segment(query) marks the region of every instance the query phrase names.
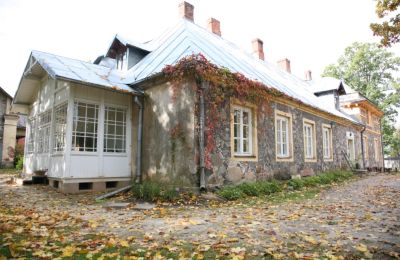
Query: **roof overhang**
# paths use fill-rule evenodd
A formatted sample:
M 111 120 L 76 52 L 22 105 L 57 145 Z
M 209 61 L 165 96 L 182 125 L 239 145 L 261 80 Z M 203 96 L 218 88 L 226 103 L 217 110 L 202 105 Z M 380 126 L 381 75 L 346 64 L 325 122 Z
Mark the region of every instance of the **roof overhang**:
M 22 105 L 30 105 L 33 103 L 41 85 L 41 82 L 48 77 L 57 80 L 61 80 L 93 87 L 99 88 L 110 91 L 114 91 L 126 94 L 137 95 L 143 95 L 142 91 L 137 89 L 133 89 L 130 91 L 117 87 L 119 86 L 110 87 L 74 79 L 59 76 L 50 68 L 46 66 L 41 65 L 31 53 L 28 62 L 21 77 L 19 85 L 14 97 L 13 104 Z

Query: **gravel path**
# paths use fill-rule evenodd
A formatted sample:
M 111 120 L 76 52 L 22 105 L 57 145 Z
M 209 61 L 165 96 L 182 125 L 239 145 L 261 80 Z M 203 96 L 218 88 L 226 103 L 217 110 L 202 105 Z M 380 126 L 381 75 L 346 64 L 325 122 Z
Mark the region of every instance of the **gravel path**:
M 95 232 L 101 232 L 123 238 L 133 237 L 139 245 L 146 247 L 156 244 L 179 245 L 186 243 L 198 244 L 207 248 L 237 247 L 241 250 L 251 250 L 255 255 L 267 253 L 276 258 L 297 257 L 315 257 L 337 255 L 352 256 L 356 258 L 395 259 L 400 255 L 400 174 L 385 175 L 381 174 L 366 176 L 360 179 L 325 190 L 314 198 L 293 202 L 274 204 L 261 200 L 252 200 L 251 202 L 231 203 L 203 206 L 159 207 L 149 211 L 137 211 L 129 207 L 125 209 L 105 209 L 102 203 L 93 202 L 94 195 L 86 194 L 66 196 L 44 186 L 15 186 L 4 183 L 10 177 L 0 173 L 0 200 L 9 207 L 21 207 L 28 210 L 32 209 L 43 215 L 50 215 L 56 212 L 66 212 L 75 218 L 80 218 L 86 223 L 81 230 L 82 235 Z

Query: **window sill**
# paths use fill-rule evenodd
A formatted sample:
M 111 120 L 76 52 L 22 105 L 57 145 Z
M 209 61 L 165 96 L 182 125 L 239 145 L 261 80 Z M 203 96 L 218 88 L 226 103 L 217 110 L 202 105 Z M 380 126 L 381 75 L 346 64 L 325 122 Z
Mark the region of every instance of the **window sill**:
M 276 161 L 279 162 L 293 162 L 294 160 L 294 158 L 292 157 L 276 157 Z
M 76 156 L 99 156 L 99 152 L 95 152 L 79 151 L 71 151 L 71 155 Z
M 126 153 L 117 153 L 105 152 L 102 154 L 106 157 L 126 157 L 129 155 L 125 152 Z
M 234 155 L 230 158 L 233 160 L 238 161 L 258 161 L 258 160 L 257 156 L 253 155 Z
M 323 161 L 326 162 L 333 162 L 333 158 L 324 158 Z

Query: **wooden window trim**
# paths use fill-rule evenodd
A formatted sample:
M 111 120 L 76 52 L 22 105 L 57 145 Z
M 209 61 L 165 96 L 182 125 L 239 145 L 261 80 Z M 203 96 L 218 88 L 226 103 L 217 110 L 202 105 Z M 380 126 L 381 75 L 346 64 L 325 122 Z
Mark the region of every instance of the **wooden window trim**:
M 317 162 L 316 143 L 316 126 L 315 121 L 303 118 L 303 147 L 304 161 L 307 162 Z M 313 144 L 312 142 L 313 157 L 309 158 L 306 157 L 306 148 L 307 150 L 306 143 L 306 136 L 304 131 L 304 127 L 307 125 L 310 125 L 312 129 L 312 134 Z
M 323 137 L 322 141 L 323 145 L 323 160 L 327 162 L 332 162 L 333 160 L 333 133 L 331 125 L 326 124 L 322 124 L 322 133 Z M 324 129 L 328 129 L 329 135 L 329 140 L 328 140 L 330 145 L 330 149 L 329 151 L 330 155 L 329 157 L 325 157 L 324 150 L 325 152 L 324 135 Z
M 231 156 L 231 160 L 238 161 L 249 161 L 258 162 L 258 150 L 257 127 L 257 106 L 253 104 L 248 102 L 244 102 L 234 98 L 230 99 L 230 138 Z M 251 144 L 252 153 L 248 155 L 235 154 L 234 149 L 234 108 L 241 107 L 247 109 L 251 111 L 251 136 L 252 142 L 251 140 L 252 146 Z
M 275 152 L 276 158 L 275 158 L 277 162 L 292 162 L 294 161 L 293 152 L 293 132 L 292 125 L 293 123 L 292 118 L 292 114 L 288 113 L 275 109 L 275 117 L 274 121 L 275 133 Z M 289 152 L 289 156 L 287 157 L 278 156 L 278 137 L 277 139 L 278 134 L 277 129 L 277 120 L 279 117 L 283 117 L 288 119 L 288 127 L 289 143 L 288 148 Z

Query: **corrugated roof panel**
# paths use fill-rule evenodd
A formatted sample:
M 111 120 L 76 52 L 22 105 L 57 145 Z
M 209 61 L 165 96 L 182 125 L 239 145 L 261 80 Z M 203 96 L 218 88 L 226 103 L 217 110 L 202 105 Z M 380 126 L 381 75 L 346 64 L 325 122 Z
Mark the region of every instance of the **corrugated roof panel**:
M 182 19 L 173 29 L 167 31 L 162 37 L 164 42 L 158 41 L 159 46 L 151 53 L 130 69 L 124 82 L 127 83 L 134 83 L 157 73 L 161 72 L 166 65 L 172 65 L 181 58 L 183 54 L 194 53 L 196 54 L 200 52 L 211 62 L 218 66 L 226 68 L 233 72 L 238 72 L 253 80 L 259 81 L 270 87 L 275 88 L 292 97 L 312 106 L 335 115 L 354 121 L 354 119 L 330 106 L 327 106 L 313 94 L 309 84 L 293 75 L 282 70 L 275 65 L 262 61 L 243 51 L 235 45 L 215 35 L 191 22 Z
M 125 75 L 124 73 L 101 66 L 73 59 L 37 51 L 33 51 L 32 55 L 46 71 L 48 71 L 51 75 L 82 82 L 84 83 L 88 83 L 114 89 L 117 88 L 122 91 L 135 92 L 131 87 L 121 82 Z

